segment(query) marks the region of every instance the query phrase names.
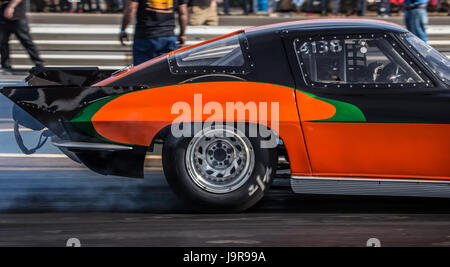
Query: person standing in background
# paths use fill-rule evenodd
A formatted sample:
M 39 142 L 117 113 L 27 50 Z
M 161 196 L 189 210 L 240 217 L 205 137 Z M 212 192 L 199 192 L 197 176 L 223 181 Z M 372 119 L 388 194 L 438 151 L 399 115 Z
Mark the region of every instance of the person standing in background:
M 57 12 L 57 6 L 59 6 L 59 0 L 49 0 L 49 12 Z
M 321 0 L 321 14 L 322 16 L 326 16 L 328 12 L 328 1 L 326 0 Z
M 80 0 L 79 2 L 79 6 L 78 10 L 82 10 L 81 11 L 77 11 L 81 13 L 87 11 L 87 12 L 91 12 L 93 11 L 92 6 L 92 0 Z M 85 8 L 87 4 L 87 9 L 85 9 Z
M 333 16 L 338 16 L 341 8 L 341 0 L 331 0 L 330 7 L 331 11 Z
M 184 45 L 186 41 L 186 36 L 185 34 L 187 22 L 187 5 L 185 0 L 127 0 L 124 10 L 121 29 L 119 36 L 120 42 L 125 45 L 124 40 L 128 40 L 126 29 L 136 14 L 136 23 L 133 48 L 133 64 L 137 65 L 156 57 L 174 50 L 178 48 L 177 39 L 175 35 L 175 10 L 177 10 L 180 29 L 178 40 L 181 45 Z
M 92 10 L 92 4 L 91 0 L 70 0 L 69 3 L 70 7 L 69 9 L 69 13 L 83 13 L 85 10 L 85 5 L 89 6 L 87 10 L 90 11 Z
M 314 10 L 314 0 L 308 0 L 307 2 L 306 9 L 308 18 L 309 17 L 313 16 Z M 322 0 L 320 1 L 321 5 L 321 13 L 322 15 L 326 15 L 327 13 L 327 0 Z
M 244 0 L 243 3 L 244 14 L 247 15 L 251 13 L 255 14 L 257 11 L 257 4 L 256 6 L 256 10 L 254 3 L 257 3 L 257 0 Z
M 102 11 L 100 4 L 100 0 L 95 0 L 96 6 L 96 10 L 95 8 L 94 12 L 99 13 L 103 12 Z
M 243 0 L 243 7 L 242 5 L 243 9 L 244 15 L 246 15 L 250 14 L 251 10 L 251 0 Z
M 223 11 L 224 15 L 230 15 L 230 0 L 223 0 Z
M 277 4 L 276 0 L 267 0 L 267 6 L 268 16 L 273 17 L 277 17 L 276 10 Z
M 439 7 L 439 0 L 429 0 L 429 4 L 428 9 L 432 14 L 437 15 Z
M 189 18 L 189 25 L 200 25 L 217 26 L 219 18 L 218 17 L 216 0 L 189 0 L 189 9 L 190 13 Z
M 77 8 L 77 1 L 75 0 L 68 0 L 69 9 L 68 12 L 71 13 L 75 13 Z
M 294 6 L 297 13 L 301 13 L 303 4 L 304 4 L 304 0 L 293 0 L 292 3 Z
M 106 4 L 106 12 L 109 13 L 115 13 L 117 9 L 117 4 L 116 0 L 105 0 Z
M 115 0 L 115 8 L 114 13 L 117 12 L 122 12 L 124 7 L 124 0 Z
M 365 16 L 366 14 L 366 4 L 367 6 L 366 0 L 357 0 L 357 15 L 360 16 Z
M 405 24 L 408 30 L 427 43 L 428 39 L 426 32 L 426 26 L 428 23 L 428 19 L 427 10 L 428 0 L 405 0 L 404 4 L 405 8 Z
M 377 10 L 378 16 L 382 16 L 382 15 L 386 18 L 390 16 L 390 1 L 388 0 L 377 0 Z
M 313 12 L 313 0 L 305 0 L 307 1 L 306 4 L 306 16 L 308 17 L 312 17 L 314 15 Z
M 12 67 L 10 59 L 10 54 L 9 41 L 10 35 L 14 33 L 17 38 L 26 50 L 36 67 L 41 67 L 44 63 L 40 56 L 37 48 L 34 44 L 29 32 L 28 22 L 26 16 L 26 2 L 21 0 L 0 0 L 0 45 L 1 65 L 3 73 L 8 73 L 12 71 Z

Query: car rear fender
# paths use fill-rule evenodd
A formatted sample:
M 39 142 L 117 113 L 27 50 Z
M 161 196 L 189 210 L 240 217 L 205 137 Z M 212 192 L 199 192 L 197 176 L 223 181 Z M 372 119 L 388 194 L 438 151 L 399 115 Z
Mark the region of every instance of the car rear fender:
M 1 93 L 15 103 L 15 120 L 24 120 L 20 123 L 25 126 L 36 125 L 35 130 L 40 130 L 42 125 L 47 128 L 56 135 L 53 144 L 58 147 L 67 155 L 75 161 L 80 161 L 93 171 L 105 175 L 110 175 L 143 178 L 143 168 L 147 147 L 138 145 L 118 144 L 83 131 L 83 122 L 75 123 L 70 121 L 85 108 L 91 104 L 111 96 L 120 95 L 133 89 L 129 88 L 60 86 L 43 86 L 9 87 L 3 89 Z

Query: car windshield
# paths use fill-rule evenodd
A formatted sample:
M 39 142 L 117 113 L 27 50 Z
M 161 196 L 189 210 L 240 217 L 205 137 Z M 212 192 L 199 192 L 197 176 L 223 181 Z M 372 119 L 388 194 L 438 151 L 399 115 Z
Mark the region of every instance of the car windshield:
M 425 61 L 439 77 L 441 80 L 447 84 L 450 84 L 450 61 L 447 57 L 436 50 L 411 33 L 408 33 L 405 38 L 408 43 L 410 44 L 411 48 L 415 49 Z

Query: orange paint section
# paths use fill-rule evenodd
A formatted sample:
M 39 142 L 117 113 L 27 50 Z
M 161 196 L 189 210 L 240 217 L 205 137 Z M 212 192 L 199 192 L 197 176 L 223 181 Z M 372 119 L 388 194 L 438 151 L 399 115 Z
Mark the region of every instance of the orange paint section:
M 115 142 L 148 146 L 154 137 L 160 130 L 169 125 L 185 111 L 190 110 L 190 120 L 196 122 L 210 120 L 213 115 L 215 121 L 227 121 L 234 117 L 234 121 L 260 123 L 272 128 L 278 120 L 279 128 L 278 133 L 283 140 L 288 152 L 291 163 L 291 168 L 294 173 L 306 175 L 310 175 L 311 171 L 305 146 L 297 110 L 294 89 L 271 84 L 247 82 L 212 82 L 210 83 L 196 83 L 168 86 L 129 93 L 115 99 L 105 105 L 96 113 L 92 119 L 93 124 L 97 132 L 102 136 Z M 238 117 L 237 112 L 227 113 L 227 104 L 233 103 L 237 105 L 243 105 L 247 108 L 257 107 L 258 113 L 255 117 L 246 112 L 244 117 Z M 257 118 L 262 112 L 265 102 L 267 106 L 267 123 Z M 278 103 L 279 114 L 275 114 L 276 108 L 271 107 L 272 103 Z M 271 119 L 273 114 L 276 120 Z M 218 112 L 221 108 L 223 113 Z
M 301 113 L 300 115 L 301 121 L 306 121 L 323 120 L 328 119 L 334 116 L 336 112 L 336 108 L 332 105 L 324 101 L 322 101 L 300 91 L 296 91 L 297 99 L 299 107 L 301 107 Z
M 309 157 L 314 175 L 321 176 L 354 177 L 411 178 L 437 180 L 450 180 L 450 125 L 446 124 L 379 123 L 357 123 L 301 122 L 308 146 Z

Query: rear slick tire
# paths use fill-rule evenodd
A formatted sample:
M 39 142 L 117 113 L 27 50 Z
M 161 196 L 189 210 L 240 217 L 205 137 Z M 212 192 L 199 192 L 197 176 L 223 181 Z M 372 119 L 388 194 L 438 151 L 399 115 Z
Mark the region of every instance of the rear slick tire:
M 261 148 L 262 137 L 247 137 L 233 127 L 228 127 L 217 129 L 211 127 L 199 132 L 190 138 L 182 137 L 176 138 L 169 132 L 164 144 L 162 156 L 164 173 L 171 188 L 180 198 L 194 209 L 201 212 L 241 212 L 256 204 L 264 195 L 272 183 L 277 161 L 277 153 L 276 148 Z

